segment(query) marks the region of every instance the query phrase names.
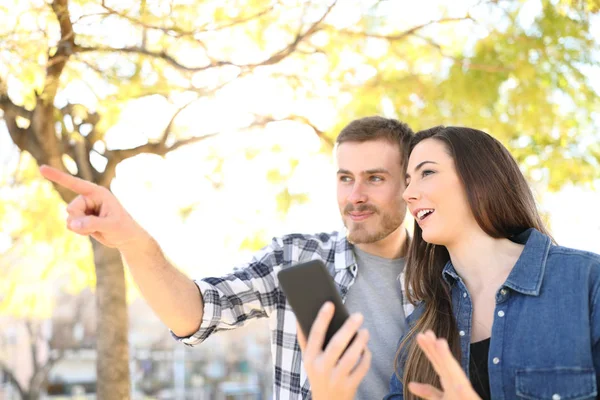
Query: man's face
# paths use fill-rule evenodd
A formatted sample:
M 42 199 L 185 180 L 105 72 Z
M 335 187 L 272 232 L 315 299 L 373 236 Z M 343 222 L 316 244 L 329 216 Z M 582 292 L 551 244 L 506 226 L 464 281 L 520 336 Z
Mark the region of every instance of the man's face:
M 373 243 L 385 238 L 401 226 L 405 218 L 406 206 L 402 196 L 405 186 L 405 172 L 402 167 L 400 151 L 397 144 L 381 139 L 364 142 L 345 142 L 339 145 L 336 150 L 337 168 L 337 195 L 338 205 L 345 225 L 348 231 L 348 238 L 351 243 L 358 244 Z

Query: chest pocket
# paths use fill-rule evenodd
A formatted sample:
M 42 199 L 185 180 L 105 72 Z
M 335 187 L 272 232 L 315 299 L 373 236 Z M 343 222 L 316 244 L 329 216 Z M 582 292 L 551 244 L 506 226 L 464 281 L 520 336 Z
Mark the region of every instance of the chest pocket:
M 597 394 L 597 387 L 595 371 L 593 369 L 571 368 L 553 368 L 551 369 L 529 369 L 517 370 L 515 386 L 517 398 L 535 400 L 540 399 L 563 400 L 574 400 L 595 399 Z

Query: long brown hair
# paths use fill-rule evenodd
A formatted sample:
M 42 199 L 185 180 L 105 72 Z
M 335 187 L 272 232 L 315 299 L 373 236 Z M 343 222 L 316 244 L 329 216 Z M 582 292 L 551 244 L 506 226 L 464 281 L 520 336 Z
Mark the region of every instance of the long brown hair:
M 515 160 L 502 144 L 487 133 L 470 128 L 437 126 L 417 133 L 411 143 L 410 152 L 424 139 L 438 140 L 444 144 L 449 155 L 453 158 L 457 174 L 462 182 L 473 216 L 482 230 L 493 238 L 509 238 L 530 228 L 535 228 L 544 234 L 548 234 L 537 210 L 533 195 Z M 442 277 L 442 270 L 450 259 L 449 253 L 444 246 L 427 243 L 422 239 L 422 231 L 415 220 L 413 239 L 408 250 L 406 272 L 407 295 L 410 303 L 424 302 L 425 310 L 402 342 L 396 356 L 396 367 L 401 357 L 404 364 L 404 373 L 401 379 L 404 383 L 404 398 L 408 400 L 417 398 L 408 391 L 407 382 L 427 383 L 440 388 L 438 376 L 429 361 L 413 339 L 417 333 L 432 330 L 436 336 L 446 338 L 453 355 L 460 361 L 460 343 L 457 326 L 452 310 L 450 289 Z

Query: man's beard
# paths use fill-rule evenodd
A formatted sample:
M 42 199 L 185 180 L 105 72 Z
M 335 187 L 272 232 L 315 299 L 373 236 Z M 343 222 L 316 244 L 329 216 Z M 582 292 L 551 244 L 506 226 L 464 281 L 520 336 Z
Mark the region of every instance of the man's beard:
M 360 205 L 355 208 L 350 204 L 344 208 L 344 215 L 348 217 L 348 213 L 353 211 L 364 212 L 366 211 L 373 212 L 374 216 L 381 216 L 379 225 L 374 227 L 375 230 L 370 232 L 367 228 L 365 222 L 359 223 L 349 222 L 348 223 L 344 217 L 344 223 L 348 231 L 347 239 L 354 244 L 367 244 L 376 242 L 385 238 L 397 229 L 403 222 L 403 217 L 400 213 L 394 214 L 382 213 L 375 207 L 371 205 Z

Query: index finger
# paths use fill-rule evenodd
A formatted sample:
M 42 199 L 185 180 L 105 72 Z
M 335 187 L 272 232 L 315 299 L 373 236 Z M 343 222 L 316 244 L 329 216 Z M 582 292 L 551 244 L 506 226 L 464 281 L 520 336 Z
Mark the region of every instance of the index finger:
M 449 382 L 453 385 L 452 390 L 463 389 L 470 386 L 470 382 L 467 376 L 461 366 L 453 355 L 446 340 L 444 339 L 439 339 L 435 341 L 435 349 L 445 367 L 445 374 L 448 382 Z
M 328 327 L 333 317 L 335 306 L 330 302 L 326 302 L 321 308 L 314 322 L 313 323 L 308 336 L 306 347 L 305 354 L 313 357 L 319 354 L 323 351 L 323 345 Z
M 453 391 L 462 386 L 470 384 L 468 378 L 460 365 L 453 355 L 446 340 L 442 338 L 438 339 L 433 332 L 430 331 L 418 337 L 417 341 L 439 376 L 444 390 L 448 391 Z
M 43 164 L 40 168 L 41 175 L 51 181 L 80 195 L 86 195 L 91 193 L 95 190 L 96 186 L 95 184 L 73 176 L 57 169 Z

